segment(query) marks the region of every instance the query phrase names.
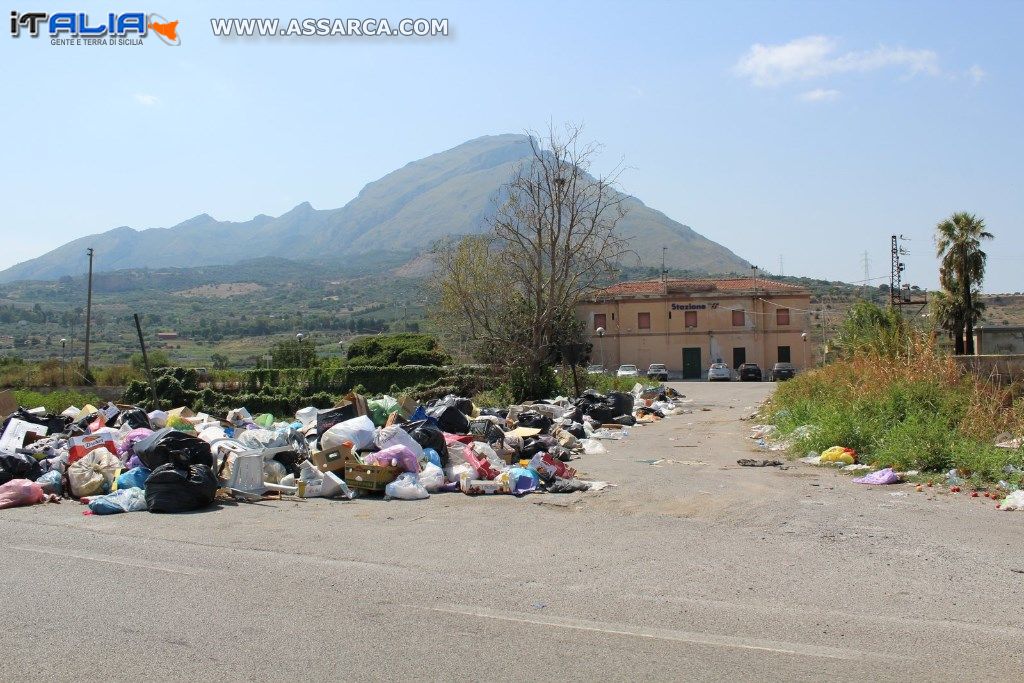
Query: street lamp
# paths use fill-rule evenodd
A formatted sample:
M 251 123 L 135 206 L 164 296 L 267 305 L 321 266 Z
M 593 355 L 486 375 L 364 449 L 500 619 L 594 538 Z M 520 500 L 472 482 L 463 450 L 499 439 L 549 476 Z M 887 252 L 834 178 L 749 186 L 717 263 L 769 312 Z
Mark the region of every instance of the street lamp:
M 605 334 L 605 330 L 604 327 L 598 327 L 596 330 L 596 334 L 598 335 L 601 355 L 601 364 L 603 372 L 608 370 L 605 367 L 605 361 L 603 345 L 603 338 Z
M 801 345 L 803 350 L 802 353 L 803 360 L 802 365 L 802 370 L 806 371 L 807 367 L 807 344 L 806 344 L 808 336 L 806 332 L 801 333 L 802 345 Z
M 62 385 L 66 387 L 66 348 L 67 338 L 61 338 L 60 342 L 62 350 L 62 359 L 61 363 L 62 375 Z
M 296 339 L 298 343 L 298 351 L 299 367 L 302 368 L 304 367 L 302 354 L 303 350 L 302 342 L 304 337 L 303 333 L 300 332 L 296 334 Z

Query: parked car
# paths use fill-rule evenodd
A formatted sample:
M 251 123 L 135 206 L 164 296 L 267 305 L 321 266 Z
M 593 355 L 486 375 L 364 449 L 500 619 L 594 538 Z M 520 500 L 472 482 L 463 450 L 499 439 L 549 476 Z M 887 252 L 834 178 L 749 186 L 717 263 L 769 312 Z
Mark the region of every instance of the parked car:
M 599 364 L 592 364 L 587 367 L 587 374 L 605 374 L 606 371 L 603 365 Z
M 664 382 L 668 381 L 669 375 L 666 365 L 661 363 L 652 363 L 648 368 L 646 374 L 647 378 Z
M 637 366 L 629 364 L 622 364 L 618 369 L 616 375 L 619 377 L 639 377 L 639 372 Z
M 770 372 L 769 377 L 769 381 L 783 381 L 791 379 L 798 373 L 795 367 L 792 363 L 779 362 L 775 364 Z
M 732 375 L 730 368 L 725 363 L 713 363 L 708 370 L 708 381 L 731 381 Z
M 739 377 L 740 381 L 755 381 L 759 382 L 763 380 L 761 368 L 755 363 L 741 363 L 738 368 Z

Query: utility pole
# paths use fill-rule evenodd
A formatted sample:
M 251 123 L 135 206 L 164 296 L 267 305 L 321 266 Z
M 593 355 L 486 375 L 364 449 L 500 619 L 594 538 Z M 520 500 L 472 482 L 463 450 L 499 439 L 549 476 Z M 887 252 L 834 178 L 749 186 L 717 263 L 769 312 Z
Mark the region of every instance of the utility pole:
M 134 312 L 133 316 L 138 336 L 145 370 L 152 397 L 154 410 L 159 409 L 160 405 L 148 358 L 147 352 L 141 327 L 140 319 L 138 314 Z
M 784 258 L 782 254 L 780 254 L 779 257 L 779 276 L 784 276 Z
M 667 247 L 663 245 L 662 250 L 662 270 L 661 274 L 663 283 L 667 282 L 667 276 L 666 259 Z
M 869 285 L 870 277 L 870 273 L 869 269 L 870 263 L 869 254 L 866 249 L 863 253 L 862 258 L 863 274 L 862 297 L 866 291 Z
M 92 297 L 93 267 L 94 249 L 90 247 L 87 251 L 89 262 L 87 292 L 86 323 L 85 342 L 84 369 L 84 373 L 86 377 L 86 382 L 89 383 L 90 369 L 90 347 L 91 325 L 91 303 Z

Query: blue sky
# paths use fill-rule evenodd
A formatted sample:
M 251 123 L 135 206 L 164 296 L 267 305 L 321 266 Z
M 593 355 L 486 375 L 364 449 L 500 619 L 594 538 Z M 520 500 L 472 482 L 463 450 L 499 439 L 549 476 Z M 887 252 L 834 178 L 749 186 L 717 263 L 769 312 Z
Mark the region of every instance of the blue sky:
M 478 136 L 543 128 L 550 120 L 583 122 L 588 137 L 605 145 L 598 169 L 624 161 L 623 189 L 773 273 L 783 255 L 785 273 L 855 281 L 863 279 L 862 254 L 868 250 L 872 277 L 888 274 L 889 234 L 908 236 L 907 282 L 935 287 L 934 223 L 955 210 L 983 215 L 993 233 L 986 291 L 1023 291 L 1024 240 L 1022 40 L 1024 3 L 852 2 L 548 2 L 174 3 L 165 7 L 110 3 L 30 4 L 21 10 L 152 11 L 180 21 L 181 47 L 56 47 L 39 40 L 0 35 L 1 125 L 6 132 L 0 186 L 7 242 L 0 256 L 0 268 L 34 256 L 76 237 L 120 226 L 167 227 L 204 211 L 223 220 L 244 220 L 260 213 L 277 215 L 306 200 L 321 209 L 344 205 L 367 183 L 406 163 Z M 212 37 L 210 17 L 447 17 L 452 35 L 430 39 L 226 39 Z

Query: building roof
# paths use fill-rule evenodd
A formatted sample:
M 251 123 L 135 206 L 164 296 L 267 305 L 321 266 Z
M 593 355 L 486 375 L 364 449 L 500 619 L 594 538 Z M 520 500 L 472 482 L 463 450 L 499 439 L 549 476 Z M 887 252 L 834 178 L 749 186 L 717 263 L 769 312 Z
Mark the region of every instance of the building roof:
M 766 294 L 806 293 L 806 289 L 797 285 L 759 278 L 727 278 L 723 279 L 670 279 L 663 281 L 659 279 L 621 282 L 597 291 L 587 298 L 596 299 L 611 297 L 646 296 L 666 296 L 671 294 L 711 293 L 718 292 L 729 293 L 748 292 L 755 288 Z

